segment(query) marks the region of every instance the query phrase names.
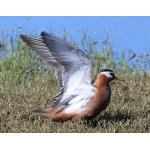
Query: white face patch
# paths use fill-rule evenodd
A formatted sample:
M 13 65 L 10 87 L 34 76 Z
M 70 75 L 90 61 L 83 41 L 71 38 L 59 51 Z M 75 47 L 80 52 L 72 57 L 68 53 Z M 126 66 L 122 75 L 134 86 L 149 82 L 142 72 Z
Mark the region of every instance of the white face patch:
M 113 72 L 107 71 L 106 72 L 102 72 L 99 74 L 104 74 L 105 75 L 109 78 L 113 78 L 114 76 L 111 75 L 111 73 L 114 74 Z

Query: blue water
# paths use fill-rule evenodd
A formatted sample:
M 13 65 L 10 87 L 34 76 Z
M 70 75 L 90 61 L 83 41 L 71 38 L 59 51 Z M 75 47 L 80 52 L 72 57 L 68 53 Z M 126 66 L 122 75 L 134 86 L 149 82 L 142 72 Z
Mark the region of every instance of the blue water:
M 133 51 L 138 54 L 146 52 L 150 54 L 150 17 L 31 17 L 25 16 L 27 17 L 0 17 L 0 34 L 3 28 L 8 31 L 6 32 L 11 34 L 13 29 L 15 31 L 17 27 L 22 34 L 26 33 L 31 34 L 29 33 L 34 33 L 37 28 L 37 33 L 39 36 L 41 31 L 48 31 L 48 32 L 52 29 L 55 34 L 61 36 L 64 29 L 65 28 L 68 33 L 72 35 L 75 41 L 79 42 L 79 40 L 81 40 L 82 35 L 81 31 L 87 29 L 88 29 L 88 32 L 92 38 L 97 40 L 101 42 L 105 40 L 106 38 L 106 31 L 108 32 L 109 36 L 109 42 L 113 44 L 115 52 L 122 52 L 123 50 L 127 50 L 129 49 Z

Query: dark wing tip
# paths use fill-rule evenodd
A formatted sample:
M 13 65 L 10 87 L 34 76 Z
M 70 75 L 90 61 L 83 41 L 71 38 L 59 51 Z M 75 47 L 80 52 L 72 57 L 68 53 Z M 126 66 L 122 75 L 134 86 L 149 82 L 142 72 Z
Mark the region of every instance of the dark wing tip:
M 45 33 L 47 32 L 42 31 L 40 35 L 43 36 L 48 33 Z
M 22 41 L 27 42 L 29 41 L 28 37 L 29 36 L 25 35 L 20 34 L 20 39 L 21 37 Z
M 42 31 L 40 35 L 43 37 L 48 36 L 50 36 L 53 35 L 44 31 Z
M 50 114 L 42 110 L 33 110 L 32 113 L 34 113 L 36 115 L 42 116 Z
M 36 114 L 44 114 L 46 113 L 42 110 L 33 110 L 32 112 Z
M 21 39 L 25 38 L 27 36 L 20 34 Z
M 30 40 L 29 39 L 28 40 L 29 36 L 20 34 L 21 39 L 24 41 Z
M 39 115 L 46 114 L 44 115 L 51 113 L 52 108 L 46 108 L 48 109 L 37 110 L 33 110 L 32 112 Z

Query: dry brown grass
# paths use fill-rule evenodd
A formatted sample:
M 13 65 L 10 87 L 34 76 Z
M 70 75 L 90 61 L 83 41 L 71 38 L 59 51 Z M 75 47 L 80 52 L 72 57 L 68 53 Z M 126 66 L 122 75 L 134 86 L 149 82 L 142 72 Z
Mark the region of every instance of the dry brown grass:
M 29 81 L 24 85 L 11 86 L 8 84 L 0 86 L 0 98 L 1 96 L 0 104 L 0 108 L 1 112 L 0 121 L 1 125 L 0 130 L 2 132 L 46 132 L 52 132 L 56 133 L 61 132 L 69 133 L 76 132 L 134 132 L 150 132 L 150 96 L 150 77 L 146 76 L 132 77 L 128 77 L 128 74 L 124 74 L 124 78 L 127 80 L 124 83 L 115 81 L 111 84 L 112 90 L 112 99 L 110 104 L 106 110 L 93 120 L 88 122 L 88 123 L 80 121 L 59 123 L 52 122 L 51 120 L 40 118 L 42 117 L 34 116 L 31 112 L 32 110 L 42 108 L 46 108 L 50 106 L 53 100 L 52 98 L 59 90 L 56 82 L 54 77 L 44 76 L 33 82 Z

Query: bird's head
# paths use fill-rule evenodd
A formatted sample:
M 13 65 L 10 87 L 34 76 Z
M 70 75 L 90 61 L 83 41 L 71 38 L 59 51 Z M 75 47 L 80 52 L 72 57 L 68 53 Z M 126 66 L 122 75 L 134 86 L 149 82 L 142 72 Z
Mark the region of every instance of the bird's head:
M 121 78 L 116 76 L 115 75 L 113 71 L 109 69 L 104 69 L 100 71 L 98 75 L 96 81 L 95 79 L 94 85 L 100 86 L 99 85 L 109 84 L 109 82 L 113 81 L 111 80 L 116 80 L 123 81 L 125 80 Z
M 114 80 L 124 81 L 122 78 L 115 76 L 114 72 L 112 70 L 108 69 L 104 69 L 99 72 L 100 77 L 102 75 L 103 77 L 103 75 L 111 81 Z

